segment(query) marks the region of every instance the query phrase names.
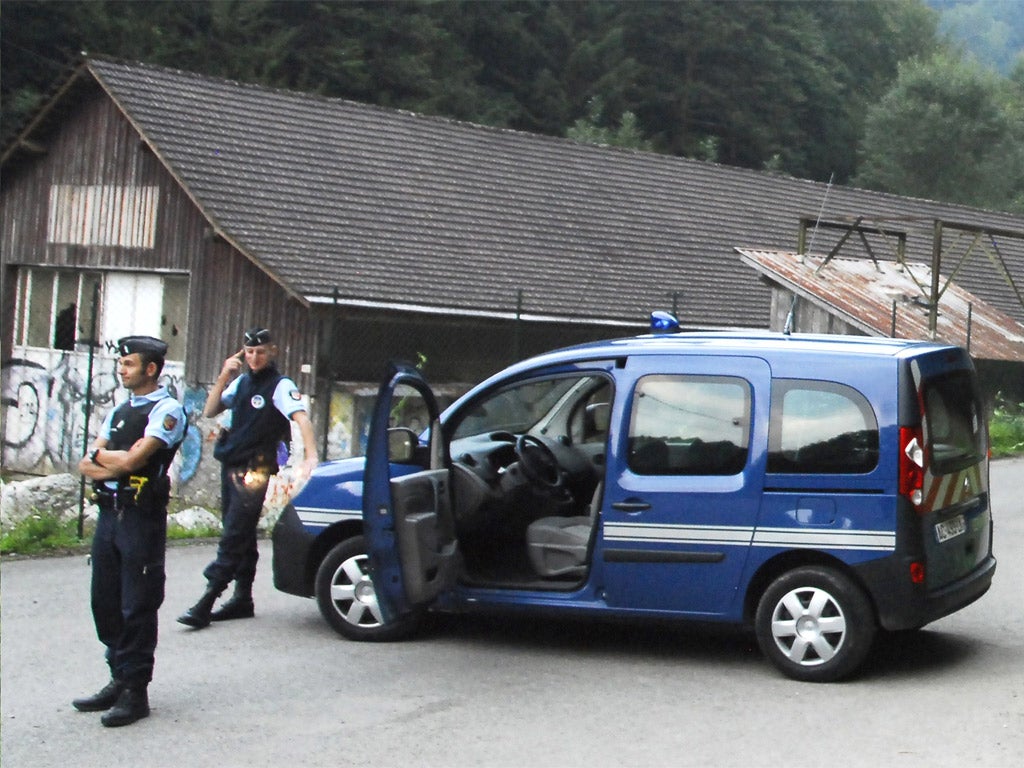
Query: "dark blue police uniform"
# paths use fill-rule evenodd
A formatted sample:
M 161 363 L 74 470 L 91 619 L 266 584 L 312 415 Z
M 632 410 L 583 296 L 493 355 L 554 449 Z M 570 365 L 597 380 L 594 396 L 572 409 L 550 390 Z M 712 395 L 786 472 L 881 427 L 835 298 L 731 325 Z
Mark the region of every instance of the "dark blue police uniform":
M 91 549 L 92 574 L 91 603 L 97 635 L 106 648 L 106 659 L 111 671 L 111 681 L 94 695 L 74 699 L 72 705 L 81 712 L 103 711 L 102 725 L 112 727 L 128 725 L 150 714 L 147 687 L 152 678 L 158 629 L 158 610 L 164 600 L 165 572 L 166 514 L 170 488 L 168 470 L 187 429 L 184 408 L 162 387 L 157 387 L 148 366 L 156 365 L 156 376 L 162 370 L 167 343 L 150 336 L 130 336 L 117 340 L 121 359 L 138 354 L 144 373 L 122 359 L 120 375 L 132 394 L 128 401 L 109 413 L 99 435 L 104 444 L 79 462 L 80 472 L 92 478 L 100 511 Z M 147 457 L 144 466 L 110 479 L 111 470 L 100 460 L 100 451 L 127 452 L 142 438 L 154 438 L 160 446 Z M 98 465 L 105 471 L 92 473 L 91 466 Z
M 132 475 L 94 484 L 100 513 L 92 544 L 92 574 L 91 603 L 98 637 L 107 648 L 106 657 L 114 679 L 129 685 L 146 685 L 152 678 L 158 626 L 157 613 L 164 599 L 166 528 L 170 483 L 167 473 L 181 440 L 156 451 L 145 466 Z M 133 397 L 113 412 L 107 449 L 126 450 L 145 435 L 151 416 L 159 401 L 171 397 L 164 387 L 148 396 Z M 178 403 L 174 415 L 158 414 L 164 428 L 171 419 L 184 426 L 184 412 Z
M 178 618 L 178 622 L 197 629 L 206 628 L 212 621 L 251 618 L 255 615 L 252 591 L 259 557 L 257 528 L 271 477 L 278 472 L 278 448 L 290 441 L 292 418 L 305 407 L 295 382 L 280 373 L 273 361 L 273 351 L 264 348 L 271 344 L 270 330 L 255 326 L 244 333 L 245 355 L 253 348 L 253 360 L 258 363 L 226 385 L 227 377 L 240 371 L 240 356 L 226 360 L 216 384 L 208 396 L 206 412 L 213 415 L 228 407 L 231 412 L 230 428 L 223 432 L 214 450 L 214 455 L 222 464 L 222 531 L 216 559 L 203 570 L 207 586 L 201 598 Z M 232 580 L 236 583 L 233 597 L 213 612 L 214 603 Z
M 232 580 L 251 588 L 255 578 L 258 555 L 257 527 L 267 491 L 270 477 L 278 472 L 277 451 L 280 443 L 290 439 L 290 422 L 274 405 L 274 392 L 284 376 L 271 364 L 256 373 L 246 373 L 239 378 L 231 409 L 231 428 L 215 447 L 213 456 L 222 462 L 221 485 L 222 520 L 223 528 L 216 559 L 205 568 L 203 573 L 211 587 L 223 591 Z

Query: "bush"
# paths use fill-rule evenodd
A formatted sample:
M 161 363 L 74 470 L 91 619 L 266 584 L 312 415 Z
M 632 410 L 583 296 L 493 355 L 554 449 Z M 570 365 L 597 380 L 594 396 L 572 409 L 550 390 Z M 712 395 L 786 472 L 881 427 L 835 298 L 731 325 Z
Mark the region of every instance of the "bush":
M 989 423 L 989 430 L 992 456 L 996 457 L 1016 455 L 1024 453 L 1024 403 L 1010 403 L 1001 394 L 997 394 L 993 413 Z

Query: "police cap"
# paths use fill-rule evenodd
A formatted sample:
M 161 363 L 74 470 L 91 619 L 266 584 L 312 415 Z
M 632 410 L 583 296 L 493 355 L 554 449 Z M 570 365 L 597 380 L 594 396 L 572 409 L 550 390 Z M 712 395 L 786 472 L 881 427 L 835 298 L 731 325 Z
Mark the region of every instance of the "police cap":
M 117 345 L 118 352 L 121 356 L 125 356 L 136 353 L 147 354 L 151 357 L 163 359 L 166 354 L 168 346 L 165 342 L 160 339 L 149 336 L 127 336 L 118 340 Z
M 244 346 L 250 347 L 264 345 L 271 343 L 271 335 L 270 330 L 262 326 L 254 326 L 244 332 Z

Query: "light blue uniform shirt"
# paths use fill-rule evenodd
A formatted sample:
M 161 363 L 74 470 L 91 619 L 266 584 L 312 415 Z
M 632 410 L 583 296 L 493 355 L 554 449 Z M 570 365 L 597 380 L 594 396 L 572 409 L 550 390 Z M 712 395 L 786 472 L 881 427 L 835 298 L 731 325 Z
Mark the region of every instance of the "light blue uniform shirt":
M 278 411 L 288 419 L 295 413 L 299 411 L 307 411 L 300 392 L 294 381 L 287 377 L 282 377 L 276 386 L 273 397 L 274 404 Z M 223 391 L 221 395 L 221 403 L 227 408 L 233 407 L 241 376 L 234 379 Z
M 132 407 L 138 407 L 149 401 L 156 401 L 155 405 L 149 415 L 144 437 L 157 437 L 167 446 L 175 445 L 183 439 L 187 419 L 182 404 L 172 397 L 166 387 L 161 387 L 146 395 L 130 395 Z M 121 404 L 117 404 L 108 414 L 100 431 L 100 436 L 106 440 L 110 439 L 113 417 Z

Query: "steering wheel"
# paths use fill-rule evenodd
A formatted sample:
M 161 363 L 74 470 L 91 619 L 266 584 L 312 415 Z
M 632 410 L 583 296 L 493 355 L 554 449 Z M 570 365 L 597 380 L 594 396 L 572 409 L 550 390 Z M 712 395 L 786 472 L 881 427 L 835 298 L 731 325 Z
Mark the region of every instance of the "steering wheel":
M 552 450 L 541 438 L 530 434 L 524 434 L 517 438 L 515 450 L 524 474 L 530 481 L 543 488 L 550 490 L 560 490 L 564 484 L 564 475 Z

